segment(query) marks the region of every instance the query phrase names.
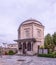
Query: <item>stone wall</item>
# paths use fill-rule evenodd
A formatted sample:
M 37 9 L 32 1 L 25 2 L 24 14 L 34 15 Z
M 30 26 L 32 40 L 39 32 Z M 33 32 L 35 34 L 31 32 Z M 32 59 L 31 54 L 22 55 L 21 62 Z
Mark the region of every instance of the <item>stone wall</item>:
M 11 49 L 15 54 L 17 51 L 17 49 L 15 48 L 1 48 L 1 50 L 2 54 L 8 53 Z

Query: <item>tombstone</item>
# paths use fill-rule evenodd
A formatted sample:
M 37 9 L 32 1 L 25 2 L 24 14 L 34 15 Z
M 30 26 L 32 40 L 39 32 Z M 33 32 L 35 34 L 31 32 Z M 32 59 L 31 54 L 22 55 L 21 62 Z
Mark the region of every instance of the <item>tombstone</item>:
M 40 49 L 39 50 L 39 54 L 42 54 L 42 51 L 44 50 Z
M 48 49 L 43 49 L 43 54 L 48 54 Z

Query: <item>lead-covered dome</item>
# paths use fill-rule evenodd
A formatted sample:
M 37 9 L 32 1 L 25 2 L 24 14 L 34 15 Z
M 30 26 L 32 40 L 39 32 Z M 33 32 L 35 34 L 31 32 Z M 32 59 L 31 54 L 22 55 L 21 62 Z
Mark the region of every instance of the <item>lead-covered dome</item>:
M 25 20 L 21 25 L 27 24 L 30 23 L 36 23 L 36 24 L 44 26 L 42 24 L 42 23 L 34 19 L 27 19 L 29 20 Z
M 41 22 L 40 22 L 37 20 L 31 18 L 31 19 L 26 20 L 23 22 L 21 24 L 18 29 L 19 30 L 22 25 L 34 23 L 43 27 L 44 27 Z

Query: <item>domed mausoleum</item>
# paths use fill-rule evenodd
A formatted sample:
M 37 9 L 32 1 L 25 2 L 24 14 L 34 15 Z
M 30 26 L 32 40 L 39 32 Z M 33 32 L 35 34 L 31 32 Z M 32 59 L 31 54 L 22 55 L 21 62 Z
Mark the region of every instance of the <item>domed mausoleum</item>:
M 43 24 L 38 21 L 34 19 L 30 19 L 28 20 L 27 20 L 22 23 L 21 24 L 18 29 L 18 40 L 14 40 L 18 43 L 18 54 L 22 54 L 33 55 L 37 53 L 38 51 L 38 46 L 43 46 L 44 44 L 44 26 L 42 25 Z

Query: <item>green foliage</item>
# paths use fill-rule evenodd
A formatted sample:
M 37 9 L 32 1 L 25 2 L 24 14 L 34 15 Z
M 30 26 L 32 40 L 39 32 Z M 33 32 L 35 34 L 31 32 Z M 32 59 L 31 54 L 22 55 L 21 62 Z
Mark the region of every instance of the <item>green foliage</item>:
M 45 57 L 52 58 L 56 58 L 56 55 L 54 54 L 40 54 L 37 56 L 41 57 Z
M 39 57 L 45 57 L 52 58 L 56 58 L 56 51 L 55 51 L 53 52 L 52 52 L 48 54 L 38 54 Z
M 54 50 L 54 48 L 56 44 L 56 32 L 53 32 L 55 33 L 51 36 L 52 35 L 48 34 L 45 36 L 44 45 L 45 48 L 52 49 Z
M 55 51 L 53 52 L 51 53 L 55 55 L 56 55 L 56 51 Z
M 37 56 L 43 57 L 56 58 L 56 51 L 54 51 L 54 49 L 56 45 L 56 31 L 52 36 L 49 34 L 48 33 L 45 37 L 44 43 L 44 47 L 47 48 L 49 53 L 47 54 L 40 54 Z
M 51 48 L 52 44 L 52 38 L 50 34 L 47 34 L 45 37 L 44 44 L 46 49 L 47 47 L 48 49 Z
M 49 54 L 52 54 L 53 50 L 52 52 L 52 49 L 50 49 L 48 50 Z
M 44 49 L 44 46 L 40 46 L 40 49 Z
M 14 52 L 11 50 L 9 50 L 8 55 L 14 55 Z
M 56 45 L 56 32 L 54 32 L 53 36 L 52 34 L 53 40 L 54 45 Z

